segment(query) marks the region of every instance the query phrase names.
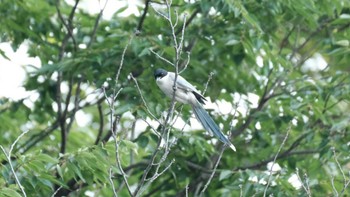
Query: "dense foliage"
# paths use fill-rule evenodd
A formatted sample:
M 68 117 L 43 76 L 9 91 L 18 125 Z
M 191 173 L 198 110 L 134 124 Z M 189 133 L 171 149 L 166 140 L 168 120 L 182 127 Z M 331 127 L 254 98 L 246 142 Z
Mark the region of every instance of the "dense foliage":
M 111 19 L 103 18 L 104 2 L 100 1 L 101 13 L 93 14 L 79 6 L 86 1 L 32 0 L 2 0 L 0 4 L 0 30 L 1 42 L 10 42 L 15 51 L 22 44 L 28 45 L 30 57 L 40 57 L 41 65 L 40 69 L 26 64 L 27 77 L 23 87 L 38 97 L 35 101 L 27 98 L 16 101 L 6 98 L 0 98 L 0 144 L 3 148 L 0 157 L 0 196 L 68 196 L 128 196 L 254 196 L 349 196 L 350 168 L 350 138 L 349 134 L 350 90 L 349 64 L 350 60 L 350 0 L 295 0 L 255 1 L 228 0 L 208 1 L 177 1 L 169 2 L 148 0 L 139 2 L 139 14 L 125 14 L 126 7 L 117 10 Z M 174 104 L 157 88 L 153 75 L 154 69 L 159 67 L 179 72 L 214 102 L 208 110 L 225 133 L 229 135 L 238 152 L 233 152 L 211 137 L 200 127 L 195 127 L 196 122 L 189 107 L 176 104 L 172 118 L 166 119 Z M 80 125 L 76 120 L 81 116 L 88 120 L 88 124 Z M 0 51 L 5 59 L 7 53 Z M 184 128 L 185 122 L 191 125 Z

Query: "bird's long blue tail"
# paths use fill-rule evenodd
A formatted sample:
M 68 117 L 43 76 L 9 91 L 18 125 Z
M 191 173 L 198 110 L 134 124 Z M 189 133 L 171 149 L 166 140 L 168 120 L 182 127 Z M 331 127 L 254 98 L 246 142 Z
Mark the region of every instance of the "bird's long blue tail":
M 221 132 L 219 127 L 209 115 L 205 109 L 198 103 L 196 104 L 198 105 L 192 105 L 192 107 L 196 117 L 201 123 L 206 130 L 212 133 L 221 141 L 227 145 L 233 150 L 236 151 L 236 149 L 235 147 L 222 132 Z

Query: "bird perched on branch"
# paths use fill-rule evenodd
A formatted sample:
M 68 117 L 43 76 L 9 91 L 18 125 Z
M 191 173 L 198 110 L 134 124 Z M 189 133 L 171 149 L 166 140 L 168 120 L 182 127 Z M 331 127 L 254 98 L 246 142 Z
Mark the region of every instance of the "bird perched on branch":
M 233 150 L 236 151 L 235 147 L 229 140 L 220 130 L 219 126 L 213 120 L 202 106 L 206 100 L 203 95 L 201 95 L 197 89 L 182 77 L 179 74 L 176 79 L 175 100 L 182 103 L 191 105 L 195 115 L 204 128 Z M 173 98 L 174 93 L 174 89 L 175 73 L 173 72 L 169 72 L 163 69 L 157 69 L 154 71 L 154 75 L 156 82 L 159 87 L 168 97 Z

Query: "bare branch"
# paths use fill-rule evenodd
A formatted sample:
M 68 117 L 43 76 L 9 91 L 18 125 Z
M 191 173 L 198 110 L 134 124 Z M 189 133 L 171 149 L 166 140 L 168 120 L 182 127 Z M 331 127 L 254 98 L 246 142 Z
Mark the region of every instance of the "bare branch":
M 151 0 L 146 0 L 145 5 L 145 9 L 144 7 L 143 13 L 140 19 L 137 29 L 137 31 L 141 32 L 143 24 L 147 14 L 149 6 L 149 4 Z
M 116 87 L 113 88 L 113 93 L 109 98 L 106 92 L 104 87 L 102 87 L 103 93 L 107 102 L 109 106 L 110 114 L 110 133 L 108 133 L 105 137 L 104 141 L 110 137 L 110 135 L 112 135 L 115 143 L 116 153 L 116 165 L 120 171 L 123 177 L 124 182 L 131 197 L 132 193 L 126 177 L 126 175 L 121 165 L 119 151 L 120 140 L 118 140 L 117 135 L 117 128 L 116 128 L 119 122 L 120 118 L 118 115 L 114 120 L 115 112 L 114 106 L 117 98 L 123 88 L 119 88 L 118 92 Z M 115 83 L 117 84 L 119 79 L 120 74 L 123 67 L 126 51 L 132 40 L 137 33 L 134 33 L 129 39 L 123 50 L 120 63 L 116 73 L 115 79 Z M 115 190 L 114 185 L 113 185 L 113 189 L 116 196 Z M 112 185 L 114 183 L 112 181 L 111 183 Z
M 61 190 L 62 186 L 61 186 L 59 187 L 55 190 L 55 191 L 51 196 L 51 197 L 55 197 L 60 190 Z
M 264 191 L 264 195 L 263 196 L 265 197 L 266 195 L 266 193 L 271 181 L 273 170 L 272 172 L 275 163 L 276 163 L 277 158 L 283 147 L 285 143 L 288 138 L 289 134 L 291 130 L 291 125 L 289 125 L 289 129 L 288 127 L 286 135 L 281 144 L 272 162 L 271 168 L 269 170 L 269 177 Z
M 206 83 L 205 87 L 203 91 L 203 93 L 204 95 L 207 90 L 209 84 L 214 74 L 214 72 L 210 72 L 209 77 L 208 75 L 208 79 Z
M 165 143 L 165 152 L 158 163 L 155 163 L 155 159 L 160 149 L 162 138 L 158 139 L 157 147 L 152 155 L 149 163 L 147 167 L 144 171 L 144 173 L 133 195 L 138 197 L 143 192 L 146 186 L 144 186 L 145 182 L 149 180 L 147 184 L 150 184 L 154 179 L 158 177 L 157 173 L 161 165 L 165 160 L 170 151 L 170 148 L 173 143 L 169 143 L 169 133 L 171 129 L 171 124 L 169 128 L 169 122 L 173 116 L 175 105 L 175 93 L 177 88 L 176 83 L 179 71 L 178 70 L 179 63 L 182 50 L 183 41 L 184 35 L 184 30 L 186 19 L 186 14 L 184 20 L 183 30 L 183 34 L 180 40 L 180 44 L 179 45 L 175 33 L 175 26 L 171 18 L 171 1 L 166 1 L 168 16 L 165 16 L 164 14 L 157 10 L 152 6 L 153 10 L 166 19 L 169 23 L 172 33 L 174 45 L 175 53 L 175 60 L 173 64 L 175 68 L 175 76 L 173 89 L 174 91 L 171 104 L 168 111 L 167 117 L 162 125 L 162 129 L 161 131 L 162 135 L 166 136 Z M 154 165 L 156 165 L 156 173 L 149 179 L 147 179 L 148 174 Z M 168 168 L 173 163 L 170 163 L 170 165 L 164 169 L 167 170 Z
M 98 26 L 99 26 L 99 23 L 105 9 L 108 2 L 108 0 L 106 0 L 104 5 L 101 9 L 100 7 L 100 11 L 95 21 L 94 27 L 92 31 L 90 36 L 90 40 L 87 46 L 88 49 L 92 44 L 95 39 L 96 34 Z
M 160 122 L 150 110 L 148 106 L 146 101 L 145 100 L 141 90 L 136 79 L 134 78 L 132 74 L 129 74 L 129 75 L 133 81 L 134 81 L 140 95 L 142 101 L 147 111 L 152 117 L 155 120 L 159 123 L 161 124 Z
M 117 129 L 113 130 L 112 131 L 112 135 L 114 139 L 115 143 L 116 151 L 116 158 L 117 166 L 121 173 L 125 184 L 128 191 L 130 195 L 131 197 L 132 195 L 132 194 L 129 183 L 128 182 L 126 175 L 121 165 L 119 150 L 119 146 L 121 141 L 117 139 L 116 131 Z M 119 122 L 119 118 L 121 117 L 117 117 L 117 122 Z
M 343 187 L 339 194 L 337 190 L 334 185 L 334 178 L 335 178 L 332 174 L 332 178 L 331 180 L 333 191 L 335 192 L 336 196 L 342 196 L 345 191 L 345 189 L 349 186 L 350 182 L 350 179 L 347 178 L 338 160 L 338 158 L 336 154 L 335 147 L 330 148 L 332 149 L 334 159 L 337 165 L 337 166 L 341 173 L 343 178 Z M 350 176 L 350 171 L 349 174 Z
M 74 117 L 79 108 L 79 97 L 80 99 L 81 85 L 82 80 L 81 76 L 78 80 L 78 81 L 75 93 L 74 103 L 74 107 L 70 114 L 69 118 L 70 120 L 67 126 L 67 132 L 69 132 L 72 125 L 74 121 Z
M 222 156 L 225 149 L 225 145 L 221 150 L 221 151 L 217 160 L 214 166 L 213 171 L 210 176 L 210 177 L 202 190 L 200 194 L 200 196 L 203 196 L 205 191 L 211 182 L 211 180 L 212 180 L 214 176 L 219 163 L 220 163 L 221 159 Z
M 301 178 L 299 174 L 299 170 L 297 167 L 296 172 L 296 176 L 297 174 L 298 179 L 301 183 L 303 188 L 309 197 L 311 197 L 311 191 L 309 187 L 308 179 L 306 179 L 306 184 L 304 184 L 304 182 Z M 305 177 L 307 177 L 307 176 L 305 172 Z
M 292 143 L 292 144 L 289 148 L 277 156 L 277 159 L 288 157 L 288 156 L 298 154 L 313 154 L 318 152 L 317 150 L 313 150 L 297 151 L 292 152 L 292 150 L 299 146 L 299 145 L 304 138 L 305 140 L 305 136 L 309 133 L 305 133 L 301 135 Z M 275 156 L 271 158 L 267 159 L 252 165 L 244 166 L 235 168 L 234 171 L 248 169 L 256 169 L 266 165 L 268 163 L 274 160 Z
M 160 55 L 154 51 L 152 51 L 154 50 L 150 48 L 149 50 L 159 58 L 169 64 L 173 66 L 175 65 L 170 61 Z
M 12 152 L 14 147 L 16 144 L 28 131 L 24 131 L 24 132 L 20 134 L 17 138 L 12 144 L 8 153 L 7 154 L 5 149 L 1 144 L 0 147 L 9 163 L 10 167 L 16 182 L 20 189 L 24 197 L 26 197 L 26 193 L 23 186 L 22 185 L 18 178 L 15 170 L 14 169 L 11 159 Z
M 185 190 L 185 196 L 188 197 L 188 191 L 189 187 L 187 183 Z
M 109 180 L 112 187 L 114 197 L 117 197 L 118 196 L 116 192 L 116 191 L 112 177 L 113 177 L 112 168 L 111 166 L 109 169 Z
M 335 147 L 330 148 L 332 149 L 334 159 L 343 177 L 344 182 L 346 182 L 346 178 L 347 179 L 343 170 L 339 162 L 336 154 Z
M 101 140 L 104 127 L 104 120 L 103 115 L 102 106 L 101 102 L 98 102 L 97 104 L 99 119 L 99 128 L 95 143 L 96 146 L 100 141 Z
M 200 10 L 198 7 L 191 15 L 187 21 L 186 22 L 185 27 L 186 29 L 191 22 L 192 22 L 195 17 L 200 11 Z M 181 31 L 182 33 L 182 28 L 179 28 L 175 33 L 176 35 L 180 33 Z
M 66 20 L 68 21 L 67 24 L 61 13 L 59 7 L 59 0 L 57 0 L 56 3 L 56 8 L 58 16 L 62 23 L 65 27 L 68 33 L 65 37 L 64 40 L 65 42 L 61 43 L 63 44 L 61 45 L 65 47 L 62 47 L 63 50 L 61 50 L 59 58 L 61 59 L 63 56 L 63 52 L 64 50 L 67 42 L 69 38 L 69 36 L 72 40 L 75 51 L 77 50 L 77 44 L 74 37 L 73 32 L 73 20 L 77 7 L 79 3 L 79 0 L 76 0 L 74 5 L 71 11 L 68 19 Z

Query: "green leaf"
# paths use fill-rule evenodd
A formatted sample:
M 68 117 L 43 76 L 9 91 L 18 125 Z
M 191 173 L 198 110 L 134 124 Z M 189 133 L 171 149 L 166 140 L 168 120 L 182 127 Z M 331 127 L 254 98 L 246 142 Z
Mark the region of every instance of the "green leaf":
M 75 175 L 77 175 L 83 182 L 87 182 L 86 181 L 83 176 L 81 172 L 79 167 L 73 163 L 69 162 L 67 165 L 67 168 L 75 173 Z
M 2 188 L 0 191 L 0 196 L 11 197 L 21 197 L 22 195 L 18 193 L 14 190 L 9 188 Z
M 143 135 L 138 138 L 138 142 L 141 148 L 146 148 L 149 142 L 149 138 L 146 136 Z
M 219 179 L 220 181 L 229 177 L 234 173 L 230 170 L 224 170 L 220 172 Z
M 131 142 L 133 141 L 126 140 L 122 140 L 121 143 L 122 144 L 126 147 L 132 150 L 137 153 L 138 146 L 137 143 Z

